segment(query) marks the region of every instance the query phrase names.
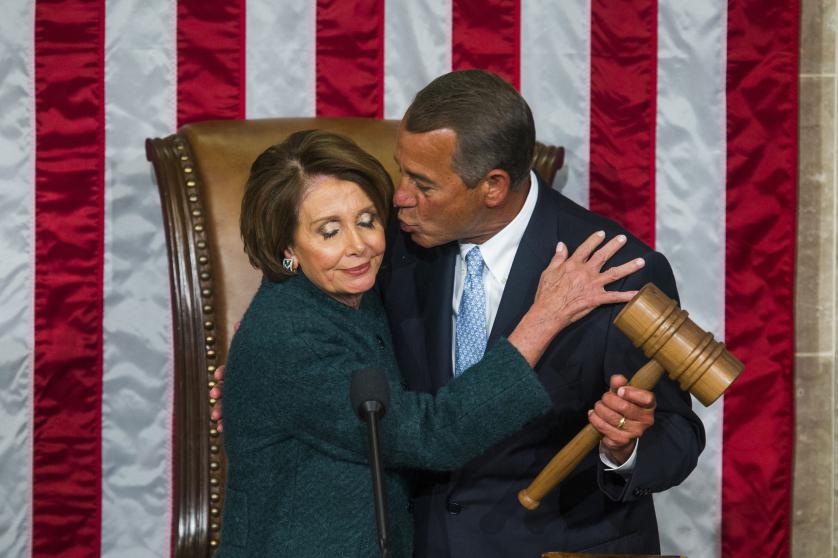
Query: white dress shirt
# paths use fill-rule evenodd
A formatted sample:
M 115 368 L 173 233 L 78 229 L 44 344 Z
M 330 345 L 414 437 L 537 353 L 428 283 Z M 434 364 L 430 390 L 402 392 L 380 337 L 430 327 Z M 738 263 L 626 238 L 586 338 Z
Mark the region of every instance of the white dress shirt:
M 492 328 L 516 253 L 534 211 L 538 196 L 538 183 L 535 175 L 531 170 L 529 192 L 522 208 L 513 220 L 488 240 L 479 245 L 484 264 L 483 282 L 485 291 L 487 335 L 491 333 Z M 477 244 L 469 243 L 460 243 L 455 265 L 454 287 L 452 302 L 452 367 L 456 369 L 456 321 L 463 291 L 466 274 L 465 256 Z M 633 470 L 639 441 L 627 462 L 619 466 L 608 459 L 600 444 L 600 457 L 606 468 L 626 475 Z

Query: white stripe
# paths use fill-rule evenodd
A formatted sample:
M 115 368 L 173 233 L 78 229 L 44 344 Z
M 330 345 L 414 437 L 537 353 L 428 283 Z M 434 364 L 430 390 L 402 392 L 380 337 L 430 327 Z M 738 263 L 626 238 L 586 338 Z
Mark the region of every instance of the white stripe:
M 553 0 L 521 0 L 521 92 L 533 110 L 539 142 L 564 146 L 566 155 L 564 167 L 558 174 L 553 186 L 578 203 L 587 206 L 589 198 L 590 76 L 590 0 L 569 0 L 561 3 L 560 9 Z
M 34 2 L 17 0 L 6 6 L 0 24 L 0 119 L 0 257 L 0 395 L 0 520 L 0 548 L 4 556 L 15 557 L 29 556 L 31 545 L 32 454 L 32 412 L 34 320 L 33 316 L 34 262 L 34 158 L 35 154 L 34 93 Z
M 246 113 L 248 118 L 300 116 L 315 116 L 315 67 L 316 3 L 308 0 L 286 0 L 280 3 L 269 0 L 247 0 L 246 11 Z
M 162 557 L 170 554 L 171 516 L 171 433 L 172 394 L 171 319 L 166 249 L 158 194 L 144 152 L 145 137 L 170 135 L 175 129 L 176 67 L 175 33 L 176 3 L 170 0 L 109 0 L 106 4 L 105 90 L 106 142 L 104 300 L 103 323 L 102 482 L 102 514 L 101 557 Z
M 412 2 L 404 0 L 385 0 L 384 59 L 385 74 L 384 79 L 384 117 L 390 119 L 401 119 L 416 93 L 437 76 L 451 71 L 452 13 L 451 0 L 431 0 L 420 2 Z
M 725 0 L 710 0 L 703 2 L 659 2 L 656 175 L 657 248 L 666 254 L 675 271 L 683 306 L 697 324 L 723 339 L 724 332 L 726 130 L 725 126 L 726 6 Z M 720 556 L 721 488 L 722 400 L 707 409 L 694 400 L 694 407 L 704 423 L 707 434 L 707 445 L 697 468 L 682 486 L 655 497 L 661 532 L 663 554 L 680 554 L 696 558 Z

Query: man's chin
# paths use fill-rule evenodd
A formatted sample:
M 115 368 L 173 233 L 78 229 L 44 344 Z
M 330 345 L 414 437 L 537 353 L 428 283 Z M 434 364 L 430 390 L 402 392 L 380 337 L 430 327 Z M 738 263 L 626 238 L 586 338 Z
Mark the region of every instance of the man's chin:
M 415 231 L 409 233 L 412 241 L 419 246 L 426 248 L 432 248 L 441 244 L 437 241 L 435 239 L 422 234 L 421 232 Z

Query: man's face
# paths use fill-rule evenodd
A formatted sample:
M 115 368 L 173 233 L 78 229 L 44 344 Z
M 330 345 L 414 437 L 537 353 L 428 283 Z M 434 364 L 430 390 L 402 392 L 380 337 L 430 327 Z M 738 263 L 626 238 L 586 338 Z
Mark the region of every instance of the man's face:
M 483 208 L 481 184 L 470 190 L 452 168 L 452 158 L 456 145 L 456 133 L 449 129 L 441 129 L 423 133 L 411 133 L 401 127 L 399 133 L 395 156 L 401 175 L 393 200 L 398 212 L 398 217 L 402 229 L 411 235 L 412 240 L 423 247 L 437 246 L 456 240 L 467 242 L 480 236 L 480 216 Z

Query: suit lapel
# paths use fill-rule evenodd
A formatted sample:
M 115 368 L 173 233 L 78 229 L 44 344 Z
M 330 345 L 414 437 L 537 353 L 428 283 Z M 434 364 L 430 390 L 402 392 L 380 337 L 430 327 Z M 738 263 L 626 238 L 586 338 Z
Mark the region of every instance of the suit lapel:
M 537 186 L 539 193 L 535 208 L 517 250 L 488 341 L 488 346 L 492 346 L 499 337 L 509 335 L 532 304 L 537 289 L 540 276 L 553 256 L 558 238 L 556 215 L 557 211 L 548 187 L 544 186 L 539 178 Z
M 429 372 L 435 392 L 440 387 L 446 385 L 452 376 L 452 304 L 455 260 L 457 252 L 457 243 L 453 242 L 439 248 L 435 262 L 429 267 L 430 275 L 426 277 L 428 288 L 428 295 L 424 303 L 425 315 L 425 332 L 427 341 Z

